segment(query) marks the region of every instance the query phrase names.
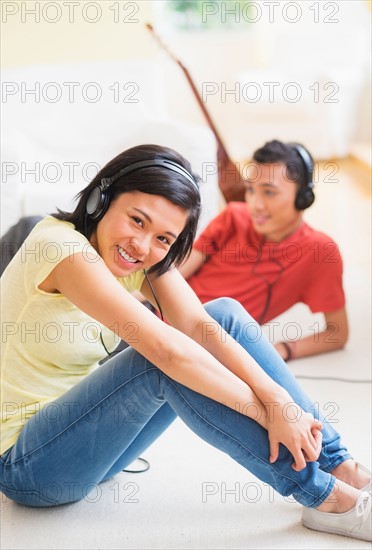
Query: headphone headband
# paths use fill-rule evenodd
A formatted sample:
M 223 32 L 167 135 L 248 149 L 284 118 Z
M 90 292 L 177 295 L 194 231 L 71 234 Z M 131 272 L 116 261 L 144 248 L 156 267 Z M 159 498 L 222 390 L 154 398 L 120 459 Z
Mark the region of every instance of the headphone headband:
M 139 161 L 128 166 L 119 171 L 119 172 L 110 178 L 102 178 L 101 180 L 102 190 L 106 189 L 114 182 L 121 177 L 139 169 L 149 167 L 155 167 L 159 166 L 173 171 L 183 176 L 199 191 L 198 185 L 195 180 L 187 170 L 177 163 L 166 159 L 155 159 L 149 160 Z
M 315 200 L 315 196 L 313 192 L 314 183 L 313 182 L 313 177 L 314 165 L 313 160 L 310 154 L 306 148 L 302 145 L 298 143 L 289 143 L 288 145 L 292 147 L 300 157 L 305 168 L 306 174 L 306 186 L 301 185 L 296 194 L 295 207 L 299 210 L 303 210 L 311 206 Z
M 108 188 L 118 179 L 123 176 L 127 175 L 138 169 L 150 167 L 162 167 L 168 169 L 181 175 L 187 179 L 199 193 L 199 188 L 196 181 L 187 170 L 177 163 L 166 159 L 155 159 L 151 160 L 138 161 L 124 168 L 109 178 L 102 178 L 99 184 L 91 191 L 86 204 L 86 212 L 92 219 L 97 220 L 101 219 L 104 215 L 109 205 L 109 195 L 107 192 Z
M 309 189 L 314 188 L 313 179 L 313 174 L 314 166 L 312 158 L 310 154 L 305 147 L 298 143 L 290 143 L 289 145 L 293 147 L 301 158 L 306 169 L 307 182 L 306 184 Z

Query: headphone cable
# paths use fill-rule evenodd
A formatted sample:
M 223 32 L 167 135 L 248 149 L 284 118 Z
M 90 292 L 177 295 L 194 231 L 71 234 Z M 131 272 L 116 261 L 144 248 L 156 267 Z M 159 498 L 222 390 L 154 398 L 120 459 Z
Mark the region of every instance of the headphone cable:
M 355 380 L 337 377 L 319 377 L 303 375 L 297 375 L 293 372 L 294 376 L 298 379 L 315 380 L 323 380 L 334 381 L 350 383 L 364 383 L 368 384 L 372 383 L 372 379 L 365 379 Z
M 160 305 L 155 292 L 152 284 L 149 278 L 148 277 L 146 270 L 144 269 L 143 271 L 147 282 L 150 288 L 151 292 L 153 296 L 159 311 L 161 318 L 162 321 L 164 321 L 164 318 L 161 306 Z
M 278 260 L 273 257 L 270 261 L 274 264 L 279 267 L 279 271 L 277 275 L 275 280 L 271 283 L 263 276 L 257 271 L 258 266 L 262 258 L 263 248 L 265 244 L 265 238 L 263 238 L 260 243 L 257 257 L 253 265 L 252 270 L 252 274 L 257 277 L 264 282 L 267 287 L 267 294 L 266 299 L 263 310 L 260 315 L 257 321 L 259 325 L 262 325 L 265 317 L 267 313 L 271 302 L 272 294 L 272 290 L 275 283 L 281 278 L 283 274 L 285 269 Z

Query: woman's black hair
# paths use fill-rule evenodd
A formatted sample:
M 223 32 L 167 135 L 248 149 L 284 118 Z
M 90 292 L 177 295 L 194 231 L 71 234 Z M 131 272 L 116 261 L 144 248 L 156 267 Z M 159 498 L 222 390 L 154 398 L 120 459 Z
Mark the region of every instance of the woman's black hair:
M 185 258 L 190 254 L 195 237 L 201 209 L 200 195 L 197 184 L 200 180 L 199 176 L 193 173 L 189 162 L 177 152 L 169 148 L 151 144 L 133 147 L 119 154 L 105 165 L 88 185 L 76 197 L 78 204 L 73 212 L 58 211 L 52 215 L 59 220 L 66 221 L 74 224 L 76 230 L 83 234 L 89 240 L 98 225 L 99 220 L 94 220 L 86 213 L 86 204 L 91 191 L 98 186 L 103 178 L 111 178 L 123 169 L 137 162 L 149 160 L 167 160 L 178 164 L 191 174 L 195 181 L 195 185 L 184 176 L 162 166 L 146 167 L 136 170 L 115 180 L 105 192 L 109 195 L 110 203 L 123 193 L 137 191 L 166 198 L 172 203 L 185 209 L 188 213 L 188 217 L 185 227 L 171 247 L 164 259 L 149 269 L 149 273 L 154 272 L 159 276 L 167 271 L 173 266 L 180 265 Z
M 286 170 L 285 177 L 296 183 L 298 187 L 306 187 L 308 183 L 308 174 L 304 163 L 292 143 L 284 143 L 278 140 L 271 140 L 273 141 L 266 142 L 265 145 L 255 151 L 253 155 L 253 160 L 260 164 L 264 164 L 281 163 L 285 165 Z M 308 153 L 311 159 L 311 156 L 309 152 Z

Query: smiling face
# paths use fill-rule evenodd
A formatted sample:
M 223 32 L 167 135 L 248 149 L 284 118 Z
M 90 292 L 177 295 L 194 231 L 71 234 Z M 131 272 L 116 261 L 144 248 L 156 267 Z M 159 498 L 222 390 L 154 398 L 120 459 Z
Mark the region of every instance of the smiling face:
M 148 269 L 165 258 L 171 246 L 185 227 L 189 213 L 181 207 L 160 196 L 135 191 L 121 194 L 111 203 L 105 215 L 98 223 L 95 231 L 91 237 L 90 242 L 103 259 L 110 270 L 116 277 L 123 277 L 140 270 Z
M 268 240 L 279 242 L 292 233 L 302 224 L 302 213 L 296 209 L 294 205 L 297 188 L 296 183 L 288 178 L 285 165 L 281 163 L 274 163 L 272 164 L 258 164 L 250 168 L 246 185 L 245 199 L 250 213 L 255 231 L 263 236 Z

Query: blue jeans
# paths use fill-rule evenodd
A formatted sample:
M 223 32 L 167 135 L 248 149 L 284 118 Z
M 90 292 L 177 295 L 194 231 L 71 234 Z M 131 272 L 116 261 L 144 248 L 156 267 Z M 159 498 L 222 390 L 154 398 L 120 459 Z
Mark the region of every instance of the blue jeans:
M 291 495 L 299 502 L 308 507 L 319 506 L 331 492 L 336 479 L 328 472 L 350 457 L 333 427 L 324 420 L 322 451 L 317 462 L 308 463 L 304 470 L 296 473 L 291 466 L 294 458 L 282 444 L 278 460 L 272 465 L 269 461 L 269 444 L 267 431 L 254 420 L 239 412 L 216 402 L 174 381 L 133 349 L 129 347 L 111 359 L 55 401 L 47 405 L 26 422 L 14 446 L 0 457 L 0 489 L 12 500 L 30 506 L 52 506 L 77 501 L 83 498 L 101 482 L 115 475 L 146 450 L 170 424 L 178 416 L 201 438 L 229 455 L 263 482 L 269 484 L 283 496 Z M 238 303 L 231 299 L 223 298 L 209 303 L 206 308 L 211 316 L 245 348 L 271 377 L 287 390 L 296 403 L 316 416 L 313 403 L 302 390 L 286 365 L 262 333 L 259 326 Z

